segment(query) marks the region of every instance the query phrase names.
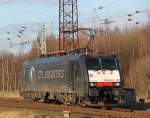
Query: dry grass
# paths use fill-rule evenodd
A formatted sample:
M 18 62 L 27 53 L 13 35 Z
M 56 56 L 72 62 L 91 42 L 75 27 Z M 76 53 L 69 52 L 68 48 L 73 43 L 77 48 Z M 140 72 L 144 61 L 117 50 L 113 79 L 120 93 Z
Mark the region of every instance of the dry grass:
M 4 108 L 0 108 L 0 118 L 64 118 L 63 113 L 64 112 L 57 112 L 49 111 L 39 110 L 23 109 L 16 109 Z M 72 113 L 71 115 L 70 113 L 70 118 L 100 118 L 97 116 L 98 117 L 94 116 L 91 116 L 78 114 Z
M 137 94 L 138 96 L 136 97 L 141 97 L 146 99 L 148 96 L 148 90 L 150 90 L 150 56 L 147 56 L 143 57 L 137 60 L 134 65 L 132 65 L 131 69 L 130 67 L 129 78 L 126 80 L 128 80 L 127 82 L 128 86 L 129 86 L 136 89 L 137 90 Z
M 1 92 L 0 93 L 0 98 L 20 98 L 22 97 L 18 94 L 20 93 L 8 92 L 9 93 L 5 92 L 6 93 Z
M 0 118 L 62 118 L 62 114 L 61 113 L 51 112 L 39 110 L 22 109 L 10 109 L 6 108 L 8 109 L 2 109 L 1 107 L 0 112 Z

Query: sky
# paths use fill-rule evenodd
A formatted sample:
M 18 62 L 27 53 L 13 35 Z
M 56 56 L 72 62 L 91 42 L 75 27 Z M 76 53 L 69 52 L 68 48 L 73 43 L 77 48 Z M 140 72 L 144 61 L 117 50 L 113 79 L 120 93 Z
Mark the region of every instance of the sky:
M 0 46 L 0 50 L 8 50 L 17 53 L 21 51 L 26 52 L 30 47 L 29 45 L 25 46 L 16 45 L 18 44 L 25 41 L 29 40 L 31 41 L 36 38 L 38 30 L 39 30 L 42 23 L 45 23 L 46 25 L 47 32 L 56 33 L 54 34 L 58 35 L 58 4 L 59 0 L 0 0 L 0 39 L 1 41 Z M 137 22 L 141 22 L 141 24 L 146 24 L 146 23 L 148 19 L 147 17 L 150 11 L 150 0 L 78 0 L 79 18 L 79 25 L 81 26 L 88 27 L 92 27 L 103 26 L 104 19 L 109 18 L 109 19 L 114 22 L 109 26 L 112 27 L 123 27 L 127 25 L 130 25 L 128 22 L 128 14 L 134 14 L 132 23 L 132 25 Z M 18 37 L 18 32 L 23 26 L 27 27 L 26 31 L 24 33 L 21 37 Z M 140 11 L 140 14 L 135 14 L 135 11 Z M 12 48 L 11 44 L 13 44 Z M 104 7 L 101 9 L 99 8 Z

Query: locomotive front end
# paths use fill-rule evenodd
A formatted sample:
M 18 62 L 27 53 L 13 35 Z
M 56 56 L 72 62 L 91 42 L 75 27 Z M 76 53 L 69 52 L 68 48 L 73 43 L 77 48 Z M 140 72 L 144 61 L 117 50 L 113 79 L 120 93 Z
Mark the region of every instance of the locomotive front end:
M 118 61 L 116 57 L 117 56 L 97 56 L 95 57 L 87 58 L 86 61 L 88 74 L 89 80 L 89 92 L 88 90 L 89 99 L 92 103 L 96 103 L 97 104 L 101 102 L 102 103 L 118 103 L 119 100 L 121 100 L 121 98 L 123 95 L 122 86 L 122 82 L 123 80 L 121 75 Z

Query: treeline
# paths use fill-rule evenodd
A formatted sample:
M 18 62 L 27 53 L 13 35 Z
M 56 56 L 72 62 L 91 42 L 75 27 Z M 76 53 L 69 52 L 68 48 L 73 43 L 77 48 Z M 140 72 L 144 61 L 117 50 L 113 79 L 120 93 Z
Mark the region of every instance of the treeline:
M 10 53 L 8 52 L 2 52 L 0 55 L 0 91 L 4 93 L 5 92 L 18 92 L 20 88 L 20 81 L 21 69 L 21 65 L 23 61 L 22 58 L 22 56 L 18 56 L 16 57 Z
M 116 54 L 117 54 L 120 61 L 121 69 L 123 73 L 125 81 L 125 86 L 127 87 L 136 88 L 138 95 L 147 95 L 147 91 L 150 90 L 150 26 L 145 26 L 147 27 L 139 28 L 135 28 L 131 30 L 121 31 L 117 30 L 115 31 L 100 29 L 95 29 L 95 40 L 94 40 L 92 45 L 90 45 L 94 52 L 95 53 Z M 0 90 L 3 91 L 18 91 L 19 89 L 19 81 L 20 75 L 21 65 L 24 60 L 29 60 L 37 57 L 38 56 L 38 52 L 37 47 L 33 46 L 30 52 L 24 55 L 14 56 L 12 54 L 6 53 L 5 52 L 0 55 Z M 55 36 L 52 35 L 47 37 L 47 48 L 48 52 L 58 51 L 58 41 L 55 37 Z M 87 42 L 88 42 L 87 37 L 82 34 L 80 34 L 80 47 L 82 47 L 86 46 Z

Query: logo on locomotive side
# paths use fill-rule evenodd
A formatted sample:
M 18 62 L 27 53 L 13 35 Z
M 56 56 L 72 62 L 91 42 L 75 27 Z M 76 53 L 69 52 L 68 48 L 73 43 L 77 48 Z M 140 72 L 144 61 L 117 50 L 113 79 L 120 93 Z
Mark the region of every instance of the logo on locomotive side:
M 47 79 L 60 78 L 64 78 L 64 70 L 51 70 L 49 71 L 38 71 L 38 79 Z
M 33 67 L 30 68 L 30 73 L 29 77 L 31 81 L 34 79 L 35 79 L 35 68 Z

